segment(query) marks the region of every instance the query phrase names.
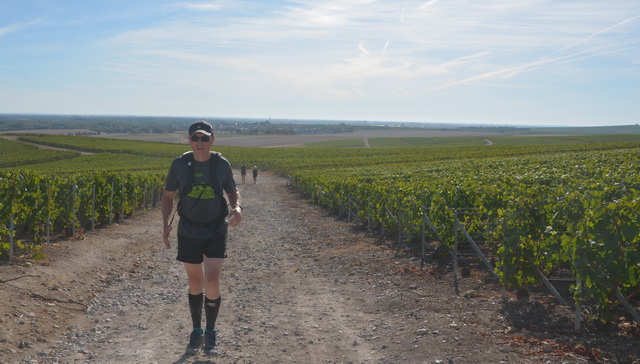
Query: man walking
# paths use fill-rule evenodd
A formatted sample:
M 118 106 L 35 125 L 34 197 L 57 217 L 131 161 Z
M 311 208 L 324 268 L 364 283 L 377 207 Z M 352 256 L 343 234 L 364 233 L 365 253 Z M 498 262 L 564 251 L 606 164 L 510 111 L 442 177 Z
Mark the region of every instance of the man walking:
M 258 172 L 258 168 L 257 165 L 254 165 L 252 169 L 253 179 L 255 185 L 257 181 Z
M 197 121 L 190 126 L 188 133 L 189 141 L 192 150 L 173 160 L 169 170 L 162 199 L 163 238 L 166 249 L 170 248 L 169 236 L 172 229 L 172 223 L 176 212 L 180 216 L 177 232 L 177 260 L 183 263 L 188 277 L 188 299 L 193 328 L 187 348 L 187 353 L 195 353 L 204 344 L 205 354 L 212 354 L 216 344 L 216 332 L 215 325 L 221 303 L 220 278 L 224 261 L 226 257 L 227 225 L 234 226 L 240 224 L 242 217 L 242 207 L 240 203 L 240 194 L 236 187 L 231 167 L 228 161 L 218 153 L 209 151 L 215 140 L 211 124 L 204 121 Z M 179 191 L 179 200 L 172 217 L 173 203 L 176 191 Z M 206 318 L 205 331 L 201 327 L 203 304 Z M 223 195 L 223 191 L 227 194 L 228 204 Z
M 247 165 L 244 163 L 242 163 L 241 168 L 241 175 L 242 183 L 244 186 L 245 182 L 247 168 Z

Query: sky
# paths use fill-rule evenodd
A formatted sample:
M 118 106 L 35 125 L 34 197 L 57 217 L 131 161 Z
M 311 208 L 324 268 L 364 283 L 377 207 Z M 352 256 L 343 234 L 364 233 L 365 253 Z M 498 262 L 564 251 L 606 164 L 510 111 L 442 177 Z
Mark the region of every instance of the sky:
M 640 1 L 636 0 L 405 0 L 184 1 L 176 0 L 3 0 L 0 4 L 0 113 L 179 116 L 235 118 L 421 122 L 428 123 L 572 126 L 628 125 L 640 123 Z

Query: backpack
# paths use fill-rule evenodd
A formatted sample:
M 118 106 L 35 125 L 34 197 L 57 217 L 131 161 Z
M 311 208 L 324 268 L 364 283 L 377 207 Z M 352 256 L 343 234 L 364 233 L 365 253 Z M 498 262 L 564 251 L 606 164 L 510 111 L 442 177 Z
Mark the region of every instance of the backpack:
M 215 220 L 205 224 L 195 223 L 189 220 L 183 215 L 181 210 L 183 198 L 188 195 L 191 190 L 192 190 L 195 178 L 195 160 L 193 156 L 193 152 L 189 151 L 184 153 L 181 157 L 186 163 L 188 168 L 187 181 L 184 187 L 181 186 L 179 190 L 179 200 L 177 206 L 178 215 L 194 224 L 201 225 L 207 225 L 214 222 Z M 217 176 L 216 171 L 218 163 L 221 159 L 221 154 L 217 152 L 210 152 L 211 154 L 209 161 L 210 176 L 213 190 L 221 205 L 221 212 L 223 217 L 226 217 L 229 213 L 225 197 L 224 197 L 222 189 L 217 182 Z

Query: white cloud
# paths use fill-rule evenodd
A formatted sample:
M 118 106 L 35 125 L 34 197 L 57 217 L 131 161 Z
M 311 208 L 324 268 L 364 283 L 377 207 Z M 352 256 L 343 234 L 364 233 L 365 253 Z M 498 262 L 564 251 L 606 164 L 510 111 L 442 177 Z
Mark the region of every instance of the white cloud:
M 206 11 L 220 11 L 223 7 L 223 1 L 209 1 L 211 2 L 199 3 L 189 2 L 179 3 L 178 6 L 191 10 Z
M 214 19 L 208 14 L 190 13 L 182 18 L 178 15 L 170 20 L 119 34 L 106 42 L 111 65 L 102 67 L 143 82 L 160 83 L 181 90 L 193 89 L 205 94 L 232 94 L 257 98 L 337 101 L 365 99 L 371 95 L 401 95 L 407 98 L 434 94 L 452 88 L 459 90 L 473 84 L 510 88 L 525 88 L 518 77 L 526 73 L 555 74 L 561 79 L 568 73 L 580 74 L 587 71 L 582 67 L 567 67 L 566 64 L 615 55 L 632 60 L 639 43 L 630 33 L 637 30 L 638 16 L 630 16 L 629 9 L 613 9 L 605 4 L 590 1 L 578 5 L 539 0 L 508 2 L 501 0 L 474 1 L 452 0 L 447 2 L 408 0 L 404 2 L 364 0 L 318 1 L 288 1 L 285 6 L 257 12 L 247 8 L 227 13 L 220 2 L 186 3 L 193 10 L 218 10 Z

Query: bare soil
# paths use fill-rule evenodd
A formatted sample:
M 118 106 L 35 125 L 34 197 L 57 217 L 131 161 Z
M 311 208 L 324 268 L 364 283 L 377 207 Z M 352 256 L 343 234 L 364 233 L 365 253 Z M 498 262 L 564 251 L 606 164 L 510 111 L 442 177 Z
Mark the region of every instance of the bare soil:
M 573 308 L 560 306 L 543 290 L 519 297 L 503 292 L 481 265 L 471 265 L 469 274 L 460 281 L 460 295 L 455 295 L 450 258 L 430 256 L 423 268 L 416 252 L 400 249 L 354 222 L 347 222 L 306 201 L 287 187 L 285 179 L 263 173 L 256 184 L 240 185 L 245 211 L 243 224 L 230 230 L 229 254 L 222 277 L 222 304 L 218 321 L 219 343 L 217 354 L 211 356 L 183 354 L 191 328 L 187 299 L 186 278 L 180 263 L 175 260 L 175 249 L 165 250 L 161 238 L 161 219 L 159 207 L 116 224 L 84 233 L 74 239 L 62 239 L 44 247 L 47 259 L 36 263 L 23 256 L 12 264 L 0 264 L 0 363 L 448 363 L 638 363 L 640 328 L 623 317 L 605 329 L 586 326 L 580 333 L 573 330 Z

